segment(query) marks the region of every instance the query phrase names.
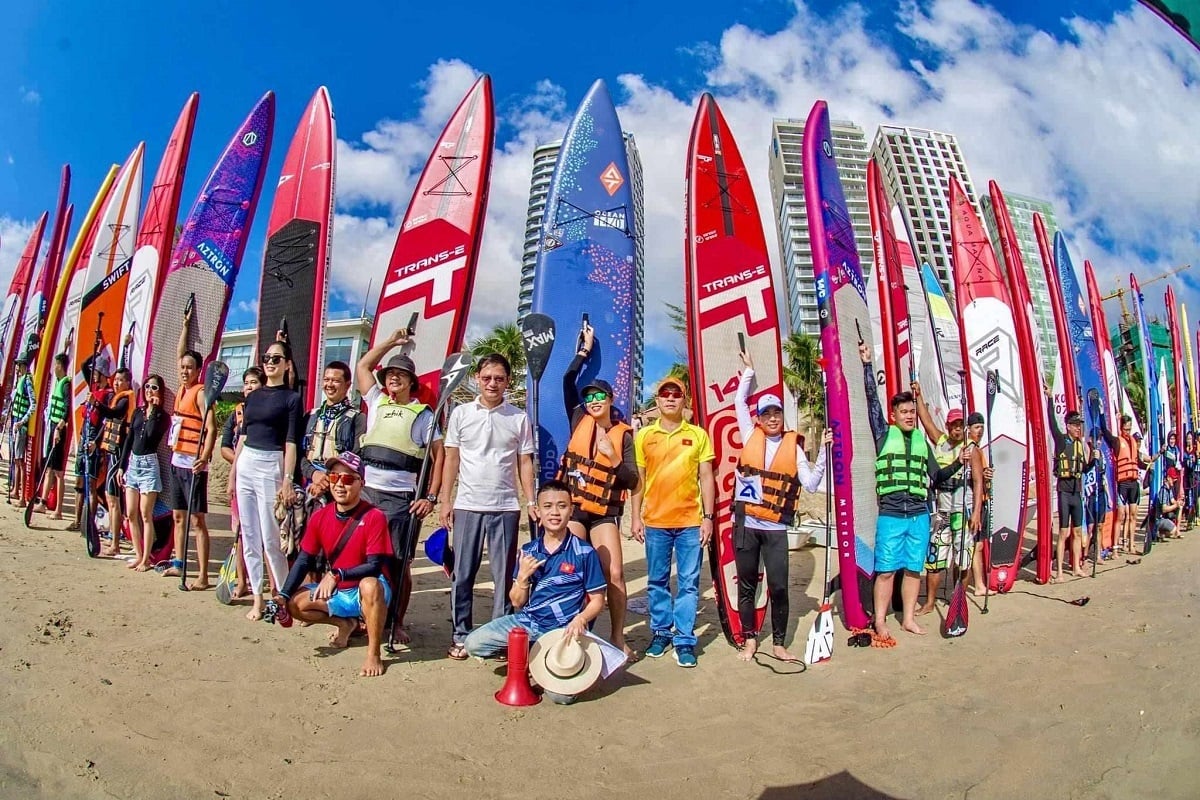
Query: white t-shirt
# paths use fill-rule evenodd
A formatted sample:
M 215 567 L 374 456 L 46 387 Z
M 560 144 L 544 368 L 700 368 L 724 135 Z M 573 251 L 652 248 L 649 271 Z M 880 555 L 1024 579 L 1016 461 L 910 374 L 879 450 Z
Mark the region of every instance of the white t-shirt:
M 364 486 L 386 492 L 415 492 L 417 476 L 414 472 L 378 468 L 364 464 Z M 431 439 L 430 432 L 434 425 L 434 417 L 432 411 L 426 409 L 419 414 L 413 424 L 412 435 L 415 444 L 419 447 L 426 448 L 430 442 L 440 440 L 443 436 L 434 428 Z M 388 396 L 376 385 L 371 387 L 365 397 L 367 408 L 367 430 L 370 431 L 376 421 L 379 407 L 389 402 Z
M 531 455 L 534 451 L 533 429 L 526 414 L 506 401 L 491 410 L 476 400 L 457 407 L 451 414 L 447 425 L 445 448 L 458 448 L 460 461 L 455 509 L 480 512 L 516 511 L 520 509 L 516 486 L 518 456 Z

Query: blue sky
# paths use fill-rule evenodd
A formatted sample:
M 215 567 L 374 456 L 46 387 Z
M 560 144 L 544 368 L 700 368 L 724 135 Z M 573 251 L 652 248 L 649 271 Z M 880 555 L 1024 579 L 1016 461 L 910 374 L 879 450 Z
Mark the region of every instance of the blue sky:
M 753 2 L 613 2 L 576 5 L 556 20 L 568 4 L 512 4 L 497 14 L 492 3 L 466 3 L 454 14 L 401 10 L 402 3 L 124 3 L 117 14 L 106 3 L 30 3 L 8 9 L 0 33 L 0 120 L 0 280 L 5 281 L 22 243 L 12 237 L 53 203 L 59 166 L 72 164 L 74 201 L 85 205 L 110 162 L 120 162 L 139 140 L 146 139 L 149 175 L 187 93 L 200 90 L 201 102 L 181 213 L 185 212 L 228 136 L 263 90 L 274 89 L 278 97 L 276 136 L 266 186 L 272 187 L 297 118 L 317 84 L 331 88 L 339 133 L 339 214 L 334 245 L 335 308 L 361 303 L 367 274 L 381 275 L 411 184 L 434 136 L 476 70 L 492 74 L 497 102 L 499 147 L 484 249 L 491 287 L 513 298 L 511 310 L 490 291 L 472 308 L 474 330 L 515 315 L 515 262 L 521 237 L 532 143 L 559 135 L 576 104 L 596 76 L 609 80 L 627 129 L 637 134 L 647 166 L 648 248 L 658 278 L 680 269 L 682 154 L 695 96 L 708 87 L 715 91 L 753 168 L 766 223 L 770 222 L 764 158 L 770 115 L 803 116 L 817 96 L 828 96 L 835 116 L 851 116 L 868 131 L 884 119 L 959 132 L 977 186 L 996 176 L 1012 191 L 1057 199 L 1063 220 L 1077 225 L 1076 247 L 1110 277 L 1140 266 L 1148 273 L 1197 249 L 1184 214 L 1157 233 L 1154 221 L 1181 204 L 1194 221 L 1200 202 L 1195 188 L 1155 194 L 1138 229 L 1119 210 L 1139 199 L 1140 186 L 1121 188 L 1111 176 L 1113 153 L 1082 153 L 1079 132 L 1121 118 L 1133 102 L 1147 125 L 1197 129 L 1199 59 L 1133 2 L 999 3 L 990 7 L 950 0 L 878 4 Z M 964 117 L 969 98 L 993 92 L 1000 106 L 1012 87 L 1069 117 L 1063 131 L 1034 111 L 1005 114 L 1006 131 Z M 264 192 L 230 315 L 233 325 L 252 321 L 270 192 Z M 658 310 L 662 300 L 678 300 L 676 289 L 648 296 L 650 376 L 672 360 L 674 347 Z M 1192 139 L 1172 131 L 1166 151 L 1144 157 L 1196 166 L 1195 156 L 1174 152 Z M 1094 72 L 1113 95 L 1075 108 L 1068 93 L 1095 91 Z M 1063 88 L 1041 85 L 1046 63 L 1064 65 Z M 1177 287 L 1200 309 L 1195 279 Z M 1131 153 L 1129 170 L 1147 172 Z

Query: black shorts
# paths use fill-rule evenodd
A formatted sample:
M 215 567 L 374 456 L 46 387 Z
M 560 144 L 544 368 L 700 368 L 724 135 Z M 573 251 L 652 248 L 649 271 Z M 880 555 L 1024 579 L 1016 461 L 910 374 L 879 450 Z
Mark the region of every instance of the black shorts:
M 107 463 L 107 471 L 105 479 L 105 494 L 120 498 L 123 492 L 117 481 L 117 472 L 121 467 L 119 455 L 106 453 Z
M 612 524 L 619 529 L 622 514 L 616 514 L 600 515 L 585 511 L 575 507 L 572 514 L 571 521 L 579 523 L 584 526 L 585 533 L 590 534 L 595 527 L 602 524 Z
M 87 474 L 94 480 L 99 477 L 101 469 L 101 452 L 97 449 L 83 457 L 82 446 L 77 452 L 74 465 L 74 475 L 78 478 L 82 479 L 84 475 L 85 462 L 88 469 Z
M 64 472 L 66 463 L 66 448 L 64 439 L 60 438 L 58 442 L 52 446 L 47 457 L 47 465 L 50 470 L 58 472 Z
M 390 492 L 363 486 L 362 497 L 381 511 L 387 519 L 393 551 L 397 558 L 403 555 L 410 561 L 415 557 L 416 545 L 419 538 L 420 525 L 413 526 L 410 508 L 415 498 L 415 492 Z
M 191 469 L 171 465 L 167 491 L 166 502 L 173 511 L 188 511 L 189 494 L 195 482 L 195 492 L 191 509 L 192 513 L 199 514 L 207 513 L 208 485 L 208 471 L 194 473 Z
M 1081 495 L 1069 492 L 1058 492 L 1058 501 L 1059 528 L 1064 529 L 1074 527 L 1081 527 L 1083 523 L 1083 504 Z
M 1134 506 L 1138 505 L 1140 498 L 1140 485 L 1138 481 L 1123 481 L 1118 484 L 1117 489 L 1118 499 L 1119 505 L 1128 506 Z

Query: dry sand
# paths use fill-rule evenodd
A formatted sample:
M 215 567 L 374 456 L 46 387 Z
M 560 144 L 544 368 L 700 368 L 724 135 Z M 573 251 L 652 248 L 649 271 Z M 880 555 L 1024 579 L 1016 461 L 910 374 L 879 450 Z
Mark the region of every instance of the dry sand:
M 174 580 L 130 572 L 119 562 L 89 560 L 81 539 L 38 516 L 35 531 L 24 530 L 15 507 L 0 507 L 0 579 L 5 590 L 0 630 L 0 798 L 101 798 L 615 797 L 714 798 L 1194 798 L 1200 795 L 1200 705 L 1193 667 L 1200 659 L 1196 566 L 1200 534 L 1159 546 L 1137 567 L 1119 560 L 1092 579 L 1045 587 L 1022 581 L 1013 593 L 995 599 L 986 618 L 973 605 L 968 635 L 953 641 L 902 634 L 894 651 L 848 648 L 840 628 L 833 660 L 794 676 L 739 662 L 720 634 L 709 589 L 699 617 L 700 666 L 685 672 L 669 658 L 642 661 L 573 707 L 504 708 L 492 699 L 505 670 L 495 663 L 448 661 L 448 583 L 438 568 L 420 559 L 410 621 L 414 639 L 411 652 L 392 658 L 382 679 L 359 679 L 362 647 L 329 655 L 322 647 L 329 629 L 279 627 L 246 621 L 240 610 L 219 605 L 212 593 L 182 594 Z M 792 554 L 793 647 L 800 651 L 816 605 L 813 577 L 824 551 L 811 547 Z M 645 593 L 642 548 L 626 543 L 633 593 Z M 641 649 L 647 644 L 646 620 L 631 614 L 631 641 Z M 476 620 L 487 619 L 491 586 L 480 585 Z M 231 538 L 218 530 L 213 557 L 214 574 Z M 1059 601 L 1091 596 L 1083 609 Z

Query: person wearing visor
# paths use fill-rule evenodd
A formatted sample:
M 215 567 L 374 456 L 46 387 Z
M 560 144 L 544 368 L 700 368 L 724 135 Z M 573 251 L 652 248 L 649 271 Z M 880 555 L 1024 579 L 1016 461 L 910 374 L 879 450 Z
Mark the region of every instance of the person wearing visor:
M 752 420 L 748 400 L 755 374 L 753 360 L 748 352 L 740 352 L 744 366 L 735 398 L 735 410 L 742 446 L 735 482 L 735 526 L 733 535 L 738 583 L 738 606 L 744 640 L 738 658 L 750 662 L 757 651 L 756 602 L 759 586 L 760 562 L 765 569 L 771 612 L 773 655 L 784 662 L 799 660 L 784 647 L 789 615 L 789 566 L 786 530 L 794 521 L 800 491 L 817 492 L 825 473 L 826 448 L 832 441 L 832 430 L 826 429 L 814 464 L 809 464 L 797 432 L 785 429 L 782 401 L 776 394 L 761 395 L 756 404 L 757 424 Z
M 582 332 L 583 342 L 563 377 L 563 397 L 572 432 L 556 478 L 570 487 L 574 509 L 569 524 L 570 532 L 593 546 L 598 554 L 607 585 L 607 602 L 610 618 L 612 643 L 633 659 L 634 653 L 626 644 L 623 630 L 627 598 L 619 524 L 623 515 L 626 495 L 638 487 L 638 474 L 631 427 L 618 419 L 613 405 L 614 395 L 612 386 L 606 380 L 592 379 L 580 391 L 577 387 L 579 374 L 595 347 L 595 334 L 591 324 L 584 323 Z
M 1082 559 L 1087 547 L 1083 503 L 1083 473 L 1093 466 L 1099 456 L 1098 451 L 1083 439 L 1083 416 L 1077 411 L 1067 411 L 1064 420 L 1066 429 L 1065 433 L 1058 427 L 1057 416 L 1054 412 L 1052 395 L 1048 395 L 1048 417 L 1055 448 L 1054 464 L 1057 481 L 1059 532 L 1056 551 L 1057 563 L 1053 583 L 1062 582 L 1067 541 L 1071 540 L 1071 553 L 1075 577 L 1084 577 Z

